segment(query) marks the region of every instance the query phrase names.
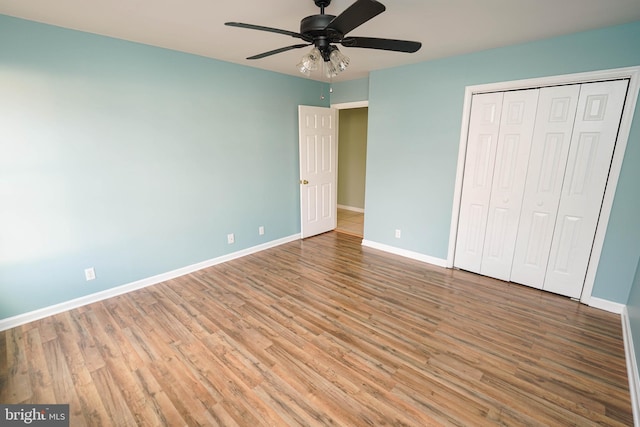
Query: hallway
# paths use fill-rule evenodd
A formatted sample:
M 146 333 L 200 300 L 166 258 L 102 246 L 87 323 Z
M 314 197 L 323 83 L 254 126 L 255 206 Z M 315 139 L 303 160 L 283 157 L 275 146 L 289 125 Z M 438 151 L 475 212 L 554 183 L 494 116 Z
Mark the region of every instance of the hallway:
M 339 208 L 337 210 L 337 227 L 335 231 L 363 238 L 364 218 L 364 213 L 357 212 L 345 209 Z

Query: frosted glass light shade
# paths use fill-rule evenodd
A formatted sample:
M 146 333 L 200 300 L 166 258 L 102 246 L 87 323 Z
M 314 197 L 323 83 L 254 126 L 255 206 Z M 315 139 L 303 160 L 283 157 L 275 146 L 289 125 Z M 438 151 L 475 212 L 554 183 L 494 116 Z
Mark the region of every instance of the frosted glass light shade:
M 341 53 L 336 47 L 335 49 L 331 51 L 329 58 L 331 63 L 339 73 L 345 71 L 349 64 L 350 58 Z
M 308 76 L 314 71 L 318 69 L 320 64 L 321 56 L 320 52 L 315 46 L 310 52 L 302 57 L 301 62 L 297 64 L 297 67 L 300 72 Z

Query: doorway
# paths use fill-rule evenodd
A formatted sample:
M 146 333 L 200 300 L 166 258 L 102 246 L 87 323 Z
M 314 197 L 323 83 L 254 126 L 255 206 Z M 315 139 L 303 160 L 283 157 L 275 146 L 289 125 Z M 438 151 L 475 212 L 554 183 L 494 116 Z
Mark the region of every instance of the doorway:
M 331 106 L 338 109 L 338 169 L 337 200 L 337 226 L 336 231 L 363 238 L 364 232 L 366 159 L 368 116 L 368 105 L 361 105 L 364 103 L 355 103 Z

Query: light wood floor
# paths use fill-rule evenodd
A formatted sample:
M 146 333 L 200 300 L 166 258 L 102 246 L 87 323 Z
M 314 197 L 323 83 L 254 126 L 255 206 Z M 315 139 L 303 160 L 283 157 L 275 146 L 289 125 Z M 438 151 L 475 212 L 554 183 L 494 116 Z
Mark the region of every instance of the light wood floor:
M 336 231 L 343 233 L 350 234 L 359 237 L 363 237 L 364 221 L 364 213 L 354 212 L 354 211 L 338 208 L 337 211 L 337 226 Z
M 334 232 L 306 240 L 293 242 L 148 288 L 77 309 L 0 333 L 0 403 L 71 403 L 71 426 L 296 425 L 375 426 L 389 425 L 419 426 L 436 425 L 479 426 L 633 425 L 619 316 L 594 309 L 555 295 L 462 272 L 443 269 L 361 247 L 359 238 Z

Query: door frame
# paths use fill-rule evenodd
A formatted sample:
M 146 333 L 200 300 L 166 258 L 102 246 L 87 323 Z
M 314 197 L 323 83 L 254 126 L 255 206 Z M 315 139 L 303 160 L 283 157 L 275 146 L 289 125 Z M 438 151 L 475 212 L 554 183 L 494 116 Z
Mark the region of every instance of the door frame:
M 572 84 L 577 84 L 620 79 L 629 79 L 628 95 L 622 114 L 617 142 L 614 151 L 609 176 L 606 187 L 593 245 L 580 301 L 585 304 L 589 304 L 591 297 L 600 258 L 620 173 L 636 106 L 640 84 L 640 66 L 630 67 L 519 80 L 469 86 L 465 88 L 457 167 L 447 261 L 447 268 L 453 268 L 462 192 L 462 183 L 463 179 L 472 99 L 473 95 L 490 92 L 517 90 Z
M 358 101 L 342 103 L 332 104 L 329 107 L 338 110 L 342 110 L 364 108 L 369 108 L 369 103 L 368 99 L 363 101 Z M 336 123 L 337 129 L 336 145 L 337 155 L 337 159 L 336 166 L 338 167 L 340 161 L 339 157 L 340 129 L 339 117 L 340 117 L 339 111 L 338 111 Z M 365 170 L 365 189 L 366 187 L 366 181 L 367 179 Z M 366 208 L 366 190 L 365 192 L 365 210 Z M 337 214 L 337 203 L 336 205 L 336 216 Z M 364 230 L 363 232 L 363 240 L 364 238 Z M 367 138 L 367 145 L 368 143 L 368 136 Z

